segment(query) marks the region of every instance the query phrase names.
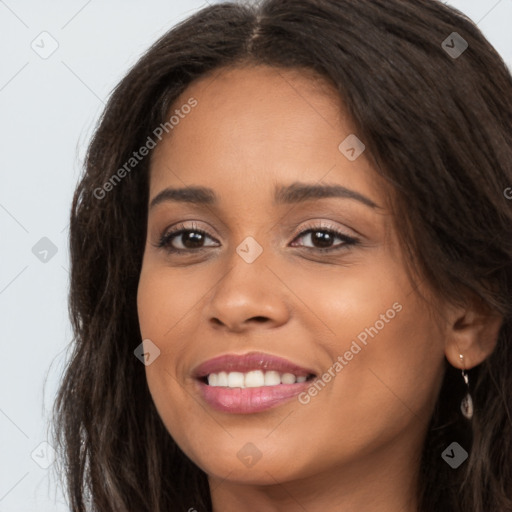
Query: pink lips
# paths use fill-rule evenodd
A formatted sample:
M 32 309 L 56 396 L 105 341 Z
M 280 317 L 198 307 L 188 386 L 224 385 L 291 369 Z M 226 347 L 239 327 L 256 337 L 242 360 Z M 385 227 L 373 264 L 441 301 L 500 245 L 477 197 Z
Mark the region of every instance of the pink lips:
M 211 406 L 220 411 L 235 414 L 246 414 L 258 412 L 277 406 L 299 394 L 309 386 L 310 382 L 257 387 L 253 388 L 233 388 L 217 386 L 210 386 L 205 383 L 205 377 L 211 373 L 228 372 L 240 372 L 245 373 L 253 370 L 270 371 L 276 371 L 280 373 L 291 373 L 297 376 L 307 376 L 314 375 L 314 371 L 292 363 L 282 358 L 262 353 L 252 353 L 241 355 L 225 355 L 207 361 L 198 366 L 192 373 L 197 380 L 198 389 L 203 399 Z

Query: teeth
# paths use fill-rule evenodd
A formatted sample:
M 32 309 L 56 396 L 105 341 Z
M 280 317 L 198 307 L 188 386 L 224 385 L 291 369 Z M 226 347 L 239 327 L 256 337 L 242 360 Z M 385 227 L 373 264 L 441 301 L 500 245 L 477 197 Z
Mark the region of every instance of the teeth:
M 262 371 L 251 371 L 245 374 L 245 379 L 243 383 L 247 387 L 262 387 L 265 383 L 265 379 L 264 375 Z
M 276 371 L 267 371 L 266 373 L 265 371 L 264 384 L 266 386 L 270 386 L 277 385 L 281 383 L 281 379 L 280 374 Z
M 304 383 L 307 379 L 306 375 L 298 377 L 291 373 L 280 373 L 276 371 L 268 371 L 264 372 L 260 370 L 254 370 L 246 373 L 238 372 L 225 372 L 213 373 L 207 376 L 209 386 L 217 387 L 244 388 L 254 387 L 271 386 L 282 384 Z
M 281 382 L 284 384 L 294 384 L 296 381 L 296 376 L 290 373 L 284 373 L 281 377 Z
M 228 375 L 228 387 L 240 387 L 244 386 L 244 374 L 240 372 L 230 372 Z
M 219 372 L 221 373 L 217 374 L 217 383 L 212 385 L 223 386 L 225 387 L 228 386 L 228 376 L 227 372 Z M 214 375 L 216 374 L 211 374 Z

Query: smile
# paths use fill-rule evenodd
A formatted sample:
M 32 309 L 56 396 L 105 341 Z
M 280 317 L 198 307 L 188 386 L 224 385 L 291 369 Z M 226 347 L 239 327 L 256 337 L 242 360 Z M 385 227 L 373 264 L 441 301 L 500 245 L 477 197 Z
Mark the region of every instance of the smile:
M 247 414 L 259 412 L 281 405 L 306 389 L 315 377 L 315 373 L 311 370 L 300 366 L 280 357 L 259 353 L 251 353 L 243 355 L 224 355 L 210 360 L 202 364 L 193 372 L 196 379 L 199 394 L 206 403 L 217 410 L 234 414 Z

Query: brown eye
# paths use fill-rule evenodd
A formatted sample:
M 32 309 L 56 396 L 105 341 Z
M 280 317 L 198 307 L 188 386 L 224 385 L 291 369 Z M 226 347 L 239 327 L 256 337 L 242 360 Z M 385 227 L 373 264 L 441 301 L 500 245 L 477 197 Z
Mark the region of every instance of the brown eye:
M 176 253 L 197 252 L 205 249 L 204 243 L 206 239 L 215 240 L 205 231 L 194 226 L 186 228 L 183 224 L 171 230 L 164 233 L 161 237 L 157 247 L 164 248 L 171 253 L 176 252 Z
M 336 230 L 323 228 L 319 226 L 308 229 L 302 232 L 294 240 L 304 238 L 312 243 L 313 247 L 307 249 L 316 250 L 320 252 L 326 252 L 340 250 L 347 246 L 358 244 L 358 239 L 349 236 Z M 343 242 L 333 246 L 332 245 L 335 239 L 339 239 Z M 305 247 L 305 244 L 300 244 L 299 247 Z
M 171 245 L 177 241 L 184 247 L 176 247 L 179 249 L 194 249 L 201 248 L 201 244 L 204 243 L 204 239 L 206 235 L 202 232 L 195 231 L 189 230 L 181 230 L 181 231 L 174 233 L 170 235 L 166 235 L 164 245 Z

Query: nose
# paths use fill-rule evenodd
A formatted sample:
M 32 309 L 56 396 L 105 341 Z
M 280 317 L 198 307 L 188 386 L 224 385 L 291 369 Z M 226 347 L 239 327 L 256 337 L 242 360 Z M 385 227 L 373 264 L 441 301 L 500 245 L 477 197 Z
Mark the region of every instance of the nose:
M 217 329 L 221 328 L 234 332 L 240 333 L 251 329 L 279 327 L 288 321 L 290 314 L 290 307 L 288 290 L 262 260 L 248 264 L 236 255 L 231 268 L 215 287 L 207 308 L 210 324 Z

